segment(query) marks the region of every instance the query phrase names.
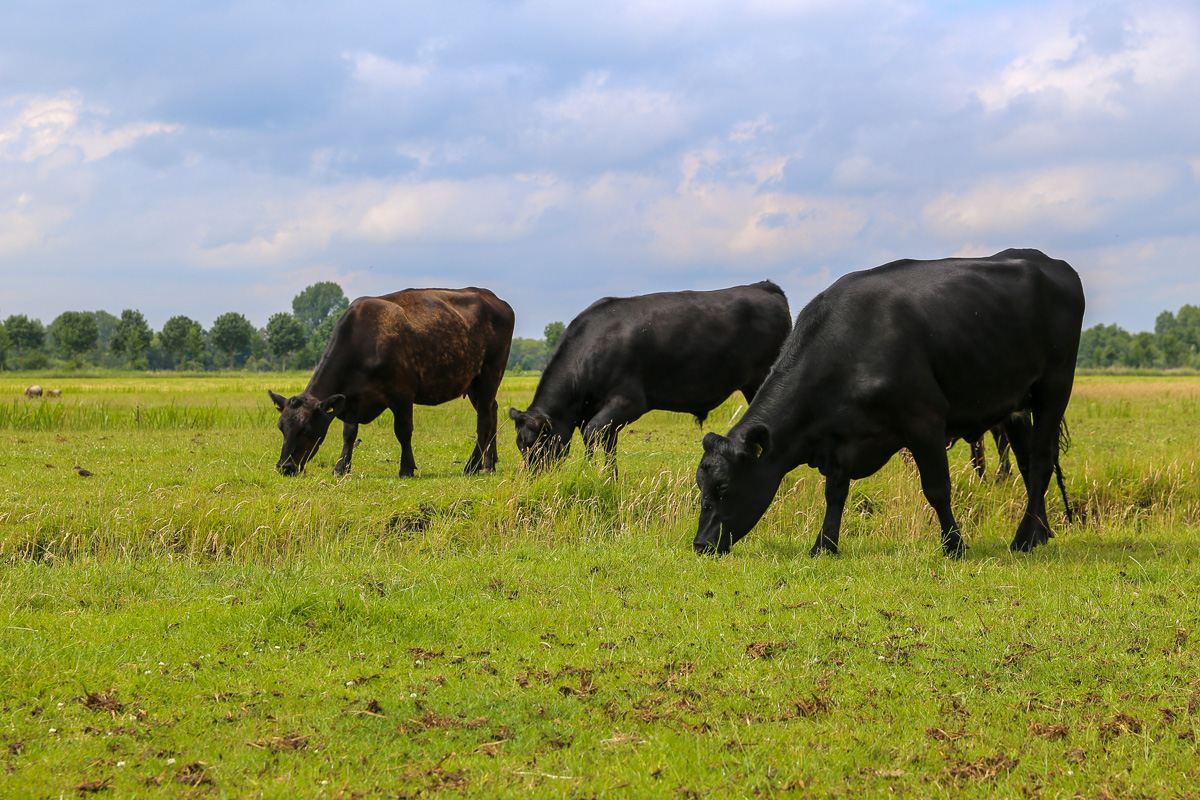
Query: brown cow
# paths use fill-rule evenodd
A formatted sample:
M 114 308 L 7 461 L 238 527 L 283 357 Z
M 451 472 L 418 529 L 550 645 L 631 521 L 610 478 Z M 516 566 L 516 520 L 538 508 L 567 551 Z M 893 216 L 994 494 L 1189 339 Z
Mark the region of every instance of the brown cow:
M 43 388 L 39 385 L 31 385 L 24 390 L 24 395 L 28 398 L 39 398 L 43 396 Z
M 493 471 L 496 463 L 497 391 L 506 366 L 515 322 L 511 307 L 488 290 L 471 287 L 463 289 L 410 289 L 378 297 L 357 298 L 335 325 L 329 344 L 304 392 L 290 398 L 268 392 L 280 414 L 278 426 L 285 438 L 277 469 L 287 475 L 297 474 L 316 453 L 334 416 L 343 421 L 343 449 L 333 471 L 339 475 L 349 471 L 359 424 L 372 422 L 388 407 L 395 414 L 394 432 L 402 447 L 400 477 L 412 477 L 416 468 L 411 446 L 414 404 L 435 405 L 466 395 L 477 412 L 476 444 L 463 472 Z

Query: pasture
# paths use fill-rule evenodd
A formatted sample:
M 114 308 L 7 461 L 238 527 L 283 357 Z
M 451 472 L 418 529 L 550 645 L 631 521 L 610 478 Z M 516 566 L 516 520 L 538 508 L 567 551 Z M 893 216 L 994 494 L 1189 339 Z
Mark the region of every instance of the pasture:
M 536 378 L 507 378 L 501 389 L 500 469 L 494 476 L 460 476 L 473 437 L 473 412 L 465 400 L 415 411 L 418 478 L 398 481 L 399 455 L 389 415 L 361 429 L 353 474 L 334 479 L 341 424 L 302 477 L 286 479 L 273 471 L 281 441 L 265 389 L 295 394 L 308 375 L 0 377 L 0 795 L 162 797 L 799 797 L 810 796 L 1200 797 L 1200 486 L 1200 377 L 1080 376 L 1068 414 L 1074 445 L 1063 458 L 1069 493 L 1087 519 L 1068 528 L 1056 492 L 1048 494 L 1056 540 L 1026 556 L 1008 552 L 1023 502 L 1018 480 L 976 479 L 961 442 L 951 453 L 955 508 L 970 550 L 961 561 L 946 560 L 914 469 L 895 458 L 877 476 L 853 484 L 838 557 L 807 557 L 823 512 L 821 477 L 805 467 L 791 474 L 758 528 L 721 560 L 693 556 L 701 432 L 689 417 L 655 412 L 626 429 L 618 446 L 619 481 L 582 457 L 578 437 L 564 467 L 535 478 L 521 471 L 506 408 L 528 406 Z M 740 394 L 712 413 L 705 429 L 723 432 L 743 409 Z M 61 399 L 26 401 L 19 393 L 31 382 L 64 390 Z

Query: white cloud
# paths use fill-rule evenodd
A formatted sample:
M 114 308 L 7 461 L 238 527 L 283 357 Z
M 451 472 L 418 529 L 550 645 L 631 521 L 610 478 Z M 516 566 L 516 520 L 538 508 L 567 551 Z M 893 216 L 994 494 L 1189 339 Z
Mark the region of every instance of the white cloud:
M 409 88 L 419 86 L 427 80 L 431 71 L 428 65 L 391 60 L 370 52 L 344 53 L 342 57 L 353 64 L 352 75 L 359 82 L 377 88 Z
M 653 234 L 653 250 L 676 261 L 722 259 L 737 260 L 752 257 L 756 263 L 781 259 L 787 256 L 830 252 L 861 231 L 866 223 L 866 214 L 851 202 L 834 196 L 803 196 L 769 188 L 778 179 L 786 158 L 746 169 L 734 164 L 725 165 L 723 155 L 712 148 L 686 154 L 681 163 L 682 180 L 676 191 L 653 202 L 645 216 Z M 714 177 L 700 177 L 702 171 Z
M 1049 230 L 1071 233 L 1085 232 L 1118 214 L 1131 204 L 1159 196 L 1172 184 L 1172 171 L 1164 166 L 1152 164 L 1125 164 L 1093 167 L 1062 167 L 1013 178 L 1003 177 L 985 179 L 966 191 L 944 193 L 926 205 L 922 213 L 925 224 L 940 236 L 954 239 Z
M 69 216 L 63 208 L 36 204 L 34 197 L 28 193 L 21 193 L 6 204 L 0 205 L 0 257 L 10 257 L 38 246 Z
M 54 96 L 10 97 L 5 104 L 19 109 L 0 129 L 0 160 L 32 162 L 52 156 L 64 148 L 75 148 L 82 152 L 84 162 L 97 161 L 130 146 L 143 137 L 174 131 L 178 126 L 160 122 L 136 122 L 114 128 L 103 127 L 96 113 L 86 108 L 78 92 L 68 91 Z
M 1076 19 L 1074 26 L 1061 19 L 1053 27 L 1057 28 L 1009 64 L 998 77 L 977 89 L 977 95 L 989 111 L 1003 110 L 1020 98 L 1033 95 L 1047 95 L 1068 111 L 1097 110 L 1116 115 L 1126 114 L 1125 96 L 1130 88 L 1152 92 L 1194 82 L 1200 61 L 1198 26 L 1196 16 L 1185 11 L 1141 9 L 1132 5 L 1127 7 L 1130 16 L 1110 21 L 1112 42 L 1093 41 L 1085 19 Z
M 361 181 L 313 192 L 298 201 L 290 200 L 281 186 L 277 195 L 259 204 L 272 219 L 261 224 L 266 230 L 239 241 L 226 241 L 200 250 L 200 259 L 211 266 L 228 267 L 287 264 L 327 258 L 327 251 L 337 241 L 354 241 L 372 244 L 423 243 L 501 242 L 531 235 L 545 211 L 570 199 L 570 189 L 550 175 L 519 175 L 463 180 L 439 180 L 400 182 Z
M 669 92 L 641 86 L 617 87 L 609 85 L 610 75 L 605 72 L 593 72 L 586 75 L 579 84 L 556 98 L 539 100 L 535 105 L 536 123 L 527 135 L 534 148 L 548 148 L 559 153 L 582 153 L 587 159 L 618 160 L 644 153 L 675 137 L 683 136 L 688 126 L 688 112 L 684 104 Z

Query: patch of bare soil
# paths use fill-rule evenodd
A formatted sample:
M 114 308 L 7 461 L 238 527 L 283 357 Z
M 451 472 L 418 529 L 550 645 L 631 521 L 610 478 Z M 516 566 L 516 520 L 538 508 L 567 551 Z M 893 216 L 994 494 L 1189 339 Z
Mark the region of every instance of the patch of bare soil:
M 1011 758 L 1001 752 L 993 756 L 989 756 L 970 762 L 959 760 L 951 763 L 947 768 L 946 773 L 956 781 L 966 780 L 979 782 L 993 779 L 1002 773 L 1010 771 L 1018 765 L 1019 761 Z
M 291 752 L 307 749 L 309 737 L 296 732 L 292 732 L 283 735 L 264 739 L 248 743 L 253 747 L 270 750 L 274 752 Z

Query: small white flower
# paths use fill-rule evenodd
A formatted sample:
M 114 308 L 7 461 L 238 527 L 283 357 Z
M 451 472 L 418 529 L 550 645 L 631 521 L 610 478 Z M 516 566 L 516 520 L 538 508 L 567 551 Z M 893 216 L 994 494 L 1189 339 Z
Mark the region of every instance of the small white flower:
M 54 734 L 57 733 L 57 729 L 55 728 L 50 728 L 49 731 L 50 734 Z
M 166 666 L 165 663 L 160 661 L 159 663 L 158 661 L 158 666 L 163 667 L 161 666 Z
M 126 763 L 127 762 L 122 761 L 118 761 L 116 765 L 118 767 L 124 767 Z
M 57 704 L 57 708 L 62 708 L 64 707 L 64 703 L 60 702 Z
M 415 661 L 415 665 L 417 666 L 421 666 L 423 662 L 419 659 Z
M 346 682 L 346 686 L 351 687 L 355 685 L 355 682 L 352 680 Z
M 147 670 L 143 673 L 146 675 L 150 675 L 151 673 L 151 671 L 149 670 Z
M 328 783 L 328 781 L 327 780 L 324 780 L 320 781 L 321 786 L 322 785 L 327 785 Z
M 168 766 L 176 763 L 176 759 L 173 757 L 166 759 L 166 763 Z
M 415 693 L 411 693 L 410 696 L 410 698 L 416 698 L 417 696 L 417 694 Z

